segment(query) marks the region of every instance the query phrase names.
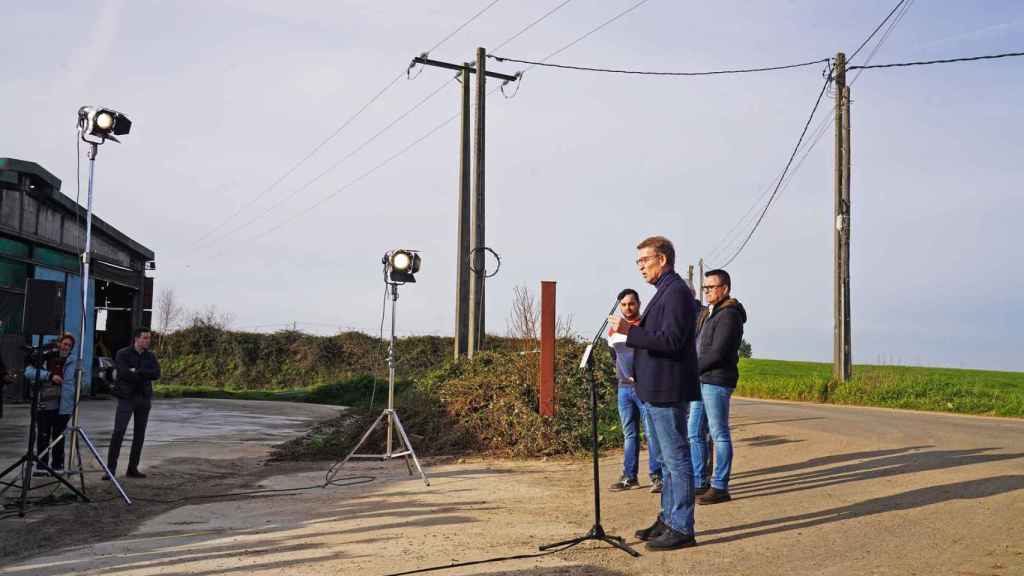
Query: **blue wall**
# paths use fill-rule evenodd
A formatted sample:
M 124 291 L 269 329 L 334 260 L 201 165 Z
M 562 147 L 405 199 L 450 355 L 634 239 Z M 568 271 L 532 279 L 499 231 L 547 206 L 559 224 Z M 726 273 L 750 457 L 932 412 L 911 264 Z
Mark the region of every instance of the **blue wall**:
M 78 275 L 74 275 L 40 266 L 35 266 L 35 278 L 45 280 L 61 282 L 65 282 L 65 308 L 64 331 L 71 333 L 79 341 L 81 326 L 81 279 Z M 92 376 L 95 317 L 95 280 L 90 280 L 87 308 L 89 313 L 85 316 L 87 321 L 85 342 L 78 342 L 75 346 L 84 346 L 84 369 L 82 389 L 83 394 L 91 393 L 92 387 Z M 57 337 L 52 336 L 44 338 L 44 342 L 53 340 Z M 78 348 L 73 353 L 77 358 Z

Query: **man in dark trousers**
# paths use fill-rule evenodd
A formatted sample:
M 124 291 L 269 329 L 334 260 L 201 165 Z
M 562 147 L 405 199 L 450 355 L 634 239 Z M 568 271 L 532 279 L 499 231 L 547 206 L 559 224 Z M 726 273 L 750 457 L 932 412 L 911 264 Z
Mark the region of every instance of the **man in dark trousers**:
M 696 309 L 693 294 L 684 281 L 674 270 L 675 251 L 671 241 L 656 235 L 646 239 L 638 245 L 638 258 L 636 262 L 645 281 L 655 286 L 657 291 L 636 326 L 617 316 L 610 317 L 609 322 L 614 331 L 627 335 L 626 345 L 634 350 L 634 373 L 637 395 L 645 402 L 654 430 L 653 436 L 661 451 L 663 488 L 660 513 L 653 525 L 636 533 L 637 538 L 647 541 L 648 550 L 672 550 L 696 545 L 694 526 L 694 481 L 686 430 L 689 402 L 699 399 L 697 363 L 695 341 Z
M 152 381 L 160 378 L 160 366 L 154 354 L 149 351 L 151 336 L 150 330 L 145 328 L 135 329 L 133 336 L 133 344 L 118 351 L 115 357 L 115 363 L 117 374 L 112 393 L 118 400 L 114 429 L 108 451 L 108 467 L 112 473 L 116 473 L 118 459 L 122 442 L 130 419 L 134 418 L 133 436 L 127 476 L 134 478 L 146 478 L 138 469 L 146 431 L 153 393 Z
M 738 352 L 747 316 L 743 305 L 731 295 L 731 277 L 725 270 L 718 269 L 705 272 L 703 290 L 707 297 L 708 307 L 701 312 L 697 325 L 697 355 L 702 399 L 691 403 L 688 430 L 695 480 L 700 504 L 713 504 L 731 500 L 728 489 L 733 453 L 729 428 L 729 402 L 738 381 Z M 714 469 L 710 488 L 702 485 L 706 478 L 705 465 L 707 448 L 702 430 L 705 414 L 714 446 Z

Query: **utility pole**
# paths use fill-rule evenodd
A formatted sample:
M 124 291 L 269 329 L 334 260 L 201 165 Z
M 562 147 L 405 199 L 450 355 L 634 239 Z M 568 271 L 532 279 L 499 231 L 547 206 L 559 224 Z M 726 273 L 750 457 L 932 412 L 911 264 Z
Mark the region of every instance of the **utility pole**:
M 462 83 L 461 102 L 460 164 L 458 214 L 458 255 L 456 277 L 456 300 L 454 357 L 471 356 L 482 345 L 484 331 L 483 301 L 485 266 L 484 241 L 484 118 L 486 91 L 486 76 L 508 82 L 518 81 L 518 76 L 486 71 L 486 50 L 478 47 L 475 67 L 469 63 L 457 64 L 430 59 L 424 54 L 413 59 L 413 63 L 459 71 Z M 473 171 L 474 191 L 470 192 L 470 97 L 469 74 L 477 74 L 476 96 L 477 100 L 475 141 L 476 155 Z
M 699 275 L 697 279 L 698 282 L 701 282 L 701 288 L 695 288 L 698 292 L 698 299 L 701 307 L 705 306 L 704 305 L 704 292 L 702 286 L 703 286 L 704 272 L 704 262 L 703 258 L 700 258 L 699 263 Z
M 694 283 L 694 265 L 690 264 L 688 267 L 688 277 L 689 283 L 692 288 L 696 293 L 698 291 L 698 287 Z
M 469 296 L 470 306 L 469 357 L 482 348 L 485 336 L 485 309 L 484 304 L 485 288 L 485 190 L 484 183 L 485 161 L 485 113 L 486 91 L 486 50 L 478 46 L 476 54 L 476 68 L 477 72 L 476 97 L 474 180 L 474 191 L 472 197 L 472 210 L 473 224 L 471 228 L 471 244 L 473 248 L 473 273 Z
M 471 245 L 470 240 L 471 215 L 470 186 L 470 68 L 468 64 L 464 64 L 460 73 L 461 83 L 461 120 L 460 141 L 458 219 L 458 245 L 456 281 L 456 304 L 454 340 L 454 360 L 467 356 L 469 349 L 469 334 L 470 318 L 469 307 L 470 275 L 469 262 Z
M 835 109 L 835 159 L 834 194 L 834 327 L 833 376 L 836 381 L 847 382 L 852 374 L 851 352 L 850 301 L 850 177 L 851 161 L 849 108 L 850 104 L 850 93 L 846 81 L 846 56 L 840 51 L 836 56 L 835 73 L 835 88 L 838 99 Z

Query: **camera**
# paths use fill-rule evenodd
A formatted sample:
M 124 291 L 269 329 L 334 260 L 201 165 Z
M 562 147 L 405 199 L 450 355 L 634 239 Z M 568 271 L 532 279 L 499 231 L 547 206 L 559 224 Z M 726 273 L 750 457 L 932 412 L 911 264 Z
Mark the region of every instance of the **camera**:
M 23 345 L 22 350 L 25 356 L 25 363 L 37 367 L 41 367 L 50 359 L 58 357 L 60 353 L 56 341 L 39 346 Z

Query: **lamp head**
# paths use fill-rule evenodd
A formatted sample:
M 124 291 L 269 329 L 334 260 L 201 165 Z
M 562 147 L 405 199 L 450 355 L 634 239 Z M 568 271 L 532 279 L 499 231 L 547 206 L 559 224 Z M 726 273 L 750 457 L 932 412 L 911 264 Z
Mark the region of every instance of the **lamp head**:
M 78 123 L 81 134 L 84 140 L 88 135 L 99 139 L 98 144 L 108 139 L 119 143 L 119 140 L 114 136 L 128 134 L 131 128 L 132 121 L 121 113 L 109 108 L 89 106 L 82 106 L 78 114 Z
M 416 281 L 414 275 L 419 271 L 421 263 L 421 258 L 415 250 L 397 249 L 385 253 L 384 262 L 388 272 L 389 279 L 393 282 L 407 283 Z

